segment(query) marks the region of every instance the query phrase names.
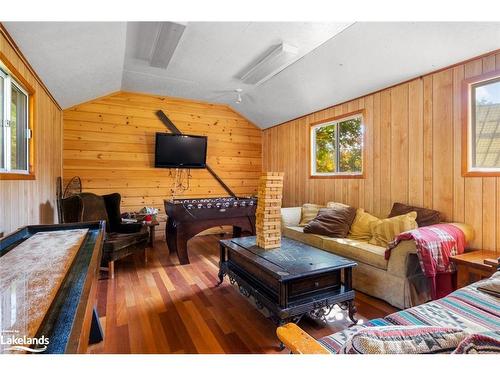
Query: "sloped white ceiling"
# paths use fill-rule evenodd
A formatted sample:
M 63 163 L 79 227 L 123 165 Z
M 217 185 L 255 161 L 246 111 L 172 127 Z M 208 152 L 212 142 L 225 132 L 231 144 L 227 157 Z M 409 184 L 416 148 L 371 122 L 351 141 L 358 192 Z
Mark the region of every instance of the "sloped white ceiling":
M 265 128 L 400 82 L 475 56 L 500 48 L 500 23 L 370 23 L 212 22 L 188 22 L 179 44 L 167 69 L 153 68 L 142 56 L 160 23 L 60 23 L 6 22 L 5 26 L 61 106 L 65 108 L 119 90 L 133 91 L 203 100 L 228 104 L 259 126 Z M 282 41 L 296 46 L 299 50 L 296 62 L 259 86 L 246 85 L 238 78 L 244 69 Z M 242 104 L 235 104 L 236 88 L 244 89 Z
M 126 31 L 126 23 L 100 22 L 6 22 L 4 25 L 28 60 L 63 109 L 73 105 L 96 98 L 121 89 L 125 51 Z

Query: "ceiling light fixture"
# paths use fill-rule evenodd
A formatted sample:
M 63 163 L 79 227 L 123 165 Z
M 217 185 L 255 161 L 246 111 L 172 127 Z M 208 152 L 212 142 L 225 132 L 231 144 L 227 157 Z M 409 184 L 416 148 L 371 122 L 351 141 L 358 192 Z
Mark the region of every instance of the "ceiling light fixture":
M 282 43 L 272 50 L 263 58 L 258 62 L 250 67 L 241 75 L 240 79 L 244 82 L 248 84 L 258 85 L 264 82 L 280 72 L 290 65 L 294 60 L 298 52 L 298 48 L 282 42 Z
M 186 25 L 170 22 L 163 22 L 159 25 L 151 56 L 150 65 L 159 68 L 166 69 L 172 58 L 174 53 L 185 30 Z

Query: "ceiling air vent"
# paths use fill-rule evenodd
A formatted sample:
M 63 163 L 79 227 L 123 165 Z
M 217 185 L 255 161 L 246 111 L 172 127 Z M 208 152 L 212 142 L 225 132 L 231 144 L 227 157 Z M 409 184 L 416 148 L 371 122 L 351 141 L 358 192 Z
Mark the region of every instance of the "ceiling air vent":
M 170 61 L 185 30 L 186 26 L 182 24 L 170 22 L 162 22 L 159 26 L 155 41 L 153 47 L 150 63 L 151 66 L 159 68 L 166 69 Z

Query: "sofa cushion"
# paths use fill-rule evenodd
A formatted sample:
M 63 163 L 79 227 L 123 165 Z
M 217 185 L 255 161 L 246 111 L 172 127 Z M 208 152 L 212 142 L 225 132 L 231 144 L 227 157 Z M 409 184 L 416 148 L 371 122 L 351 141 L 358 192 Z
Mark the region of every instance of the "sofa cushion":
M 324 208 L 320 209 L 317 217 L 315 218 L 304 227 L 304 233 L 310 233 L 328 236 L 338 238 L 345 238 L 349 232 L 349 229 L 356 215 L 356 209 L 352 207 L 342 205 L 330 208 Z
M 395 202 L 388 217 L 393 217 L 403 215 L 415 211 L 417 214 L 416 221 L 419 227 L 427 226 L 441 223 L 441 215 L 439 211 L 434 210 L 421 207 L 412 206 L 401 203 Z
M 307 203 L 302 205 L 301 216 L 299 226 L 305 226 L 317 216 L 319 211 L 323 206 L 315 204 Z
M 350 228 L 348 238 L 358 240 L 365 241 L 369 241 L 371 238 L 371 229 L 370 224 L 373 222 L 378 222 L 380 219 L 366 212 L 362 208 L 358 208 L 356 212 L 355 218 Z
M 322 249 L 341 256 L 373 266 L 387 271 L 388 265 L 388 260 L 385 259 L 385 248 L 371 244 L 367 242 L 363 241 L 354 240 L 346 238 L 333 238 L 328 237 L 323 238 Z
M 384 219 L 377 222 L 373 222 L 370 224 L 371 228 L 372 236 L 369 243 L 380 246 L 386 247 L 390 241 L 393 241 L 396 236 L 401 233 L 409 230 L 416 229 L 418 226 L 415 219 L 418 214 L 414 211 L 407 214 Z
M 304 227 L 296 226 L 290 226 L 288 227 L 284 227 L 282 231 L 283 236 L 299 241 L 318 248 L 322 249 L 323 243 L 323 239 L 327 239 L 329 237 L 320 235 L 312 234 L 308 234 L 303 232 Z

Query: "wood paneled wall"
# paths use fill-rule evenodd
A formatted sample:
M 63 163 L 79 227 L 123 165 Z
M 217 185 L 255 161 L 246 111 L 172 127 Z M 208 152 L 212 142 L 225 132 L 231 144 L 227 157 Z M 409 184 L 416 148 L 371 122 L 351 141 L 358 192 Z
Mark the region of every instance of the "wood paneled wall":
M 35 156 L 34 162 L 35 180 L 0 180 L 0 231 L 5 235 L 24 225 L 33 224 L 48 224 L 57 222 L 56 193 L 56 178 L 62 175 L 62 111 L 26 62 L 4 29 L 0 26 L 0 52 L 2 56 L 34 90 L 33 101 Z
M 462 80 L 481 74 L 500 69 L 500 52 L 490 54 L 348 102 L 322 110 L 264 131 L 263 138 L 263 164 L 266 171 L 285 171 L 284 206 L 296 206 L 306 202 L 323 203 L 330 201 L 340 201 L 356 207 L 361 207 L 380 217 L 388 215 L 393 202 L 398 201 L 437 209 L 443 213 L 447 221 L 459 221 L 471 224 L 475 228 L 476 238 L 471 245 L 476 248 L 495 249 L 500 253 L 500 177 L 461 177 Z M 360 109 L 365 109 L 366 140 L 365 179 L 310 179 L 308 173 L 309 127 L 311 123 Z
M 172 98 L 120 92 L 79 105 L 64 111 L 64 177 L 66 181 L 74 176 L 81 176 L 84 191 L 100 194 L 119 192 L 122 196 L 122 211 L 137 210 L 145 206 L 152 206 L 160 209 L 164 214 L 163 199 L 171 197 L 170 189 L 173 181 L 169 169 L 154 169 L 154 151 L 155 133 L 168 131 L 154 113 L 161 109 L 183 133 L 208 136 L 207 162 L 236 194 L 244 196 L 255 194 L 262 165 L 262 131 L 226 106 Z M 228 195 L 212 176 L 204 170 L 191 170 L 192 176 L 189 190 L 175 197 L 211 197 Z

